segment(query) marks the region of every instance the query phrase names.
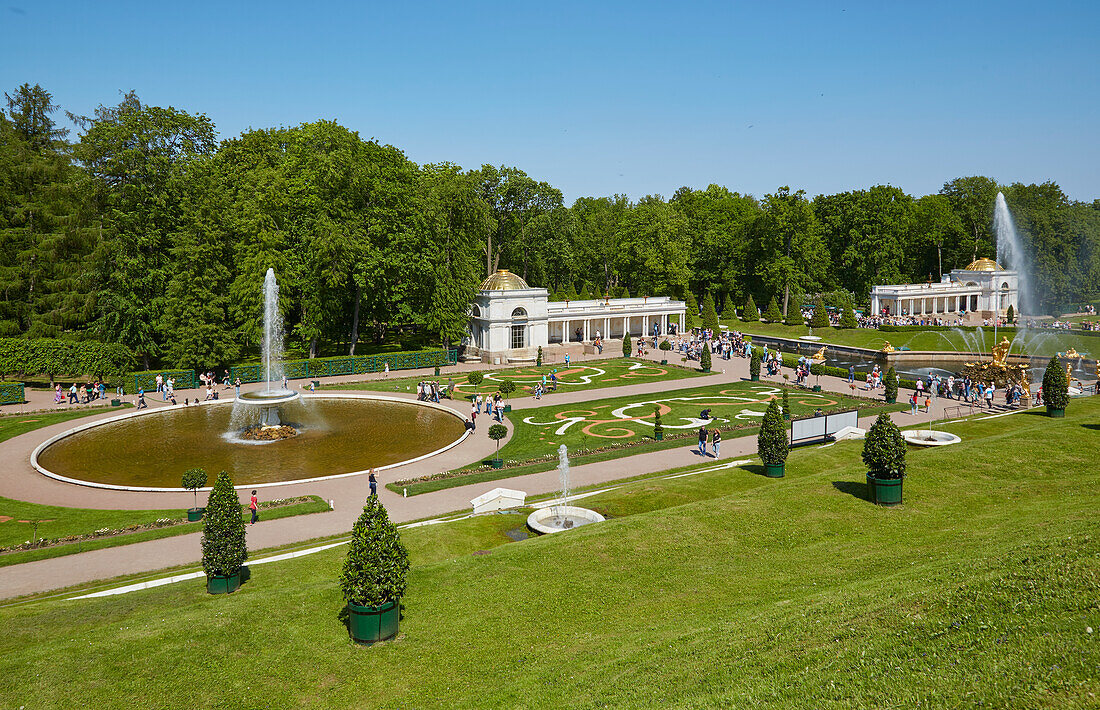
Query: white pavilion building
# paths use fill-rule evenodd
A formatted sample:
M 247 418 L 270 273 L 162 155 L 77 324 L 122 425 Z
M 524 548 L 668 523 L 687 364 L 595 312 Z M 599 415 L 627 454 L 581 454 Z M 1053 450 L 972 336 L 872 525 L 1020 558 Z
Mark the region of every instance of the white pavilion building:
M 521 277 L 506 270 L 497 270 L 482 283 L 472 304 L 464 357 L 479 359 L 486 363 L 533 362 L 541 345 L 547 359 L 554 359 L 548 351 L 550 345 L 565 352 L 590 346 L 598 334 L 605 340 L 620 340 L 625 332 L 635 336 L 683 332 L 685 317 L 685 303 L 668 297 L 612 298 L 551 302 L 547 289 L 530 287 Z
M 871 293 L 871 309 L 873 314 L 880 315 L 885 311 L 888 315 L 919 316 L 957 318 L 969 323 L 1005 316 L 1009 305 L 1019 314 L 1018 290 L 1019 286 L 1018 272 L 1004 269 L 996 262 L 986 257 L 971 262 L 965 269 L 955 269 L 943 275 L 939 283 L 889 285 L 873 286 Z

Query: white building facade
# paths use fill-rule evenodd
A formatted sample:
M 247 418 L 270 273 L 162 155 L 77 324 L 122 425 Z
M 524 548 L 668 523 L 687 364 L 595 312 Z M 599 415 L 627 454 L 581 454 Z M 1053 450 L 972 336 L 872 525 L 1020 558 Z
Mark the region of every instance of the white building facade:
M 538 348 L 554 345 L 566 346 L 571 343 L 590 343 L 598 337 L 605 339 L 622 339 L 624 332 L 634 336 L 666 335 L 673 331 L 683 332 L 685 317 L 685 303 L 665 297 L 615 299 L 611 298 L 578 301 L 550 302 L 547 289 L 529 287 L 522 278 L 506 270 L 499 270 L 482 283 L 471 305 L 470 322 L 465 354 L 491 363 L 530 362 L 536 358 Z
M 874 315 L 906 316 L 961 319 L 967 322 L 977 322 L 989 318 L 1004 317 L 1010 305 L 1019 314 L 1018 291 L 1019 287 L 1018 272 L 1004 269 L 992 259 L 983 258 L 973 262 L 964 269 L 956 269 L 942 276 L 940 283 L 888 285 L 874 286 L 871 292 L 871 310 Z

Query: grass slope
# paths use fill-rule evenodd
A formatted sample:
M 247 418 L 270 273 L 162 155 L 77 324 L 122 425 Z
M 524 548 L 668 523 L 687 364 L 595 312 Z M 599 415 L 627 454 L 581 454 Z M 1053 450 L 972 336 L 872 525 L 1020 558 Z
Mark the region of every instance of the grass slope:
M 955 425 L 963 444 L 911 453 L 905 506 L 888 511 L 865 502 L 858 442 L 792 453 L 786 479 L 768 480 L 746 470 L 635 484 L 590 500 L 592 506 L 623 516 L 561 535 L 502 545 L 504 532 L 523 518 L 512 513 L 403 532 L 414 558 L 400 640 L 368 648 L 353 647 L 336 620 L 341 549 L 258 568 L 249 584 L 231 597 L 208 597 L 198 582 L 82 602 L 48 600 L 0 609 L 0 694 L 14 706 L 67 707 L 74 701 L 102 708 L 248 705 L 268 707 L 718 707 L 833 708 L 868 707 L 1095 707 L 1100 688 L 1100 645 L 1086 627 L 1100 630 L 1100 549 L 1091 497 L 1077 494 L 1097 486 L 1100 400 L 1075 400 L 1063 421 L 1028 413 Z M 475 547 L 489 554 L 452 556 Z

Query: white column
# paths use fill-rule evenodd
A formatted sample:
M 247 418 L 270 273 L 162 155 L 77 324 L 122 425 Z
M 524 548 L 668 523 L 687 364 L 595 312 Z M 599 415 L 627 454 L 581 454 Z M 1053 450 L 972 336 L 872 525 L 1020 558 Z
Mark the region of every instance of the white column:
M 589 328 L 590 319 L 586 317 L 583 322 L 583 340 L 586 342 L 590 340 L 590 326 Z
M 685 313 L 681 312 L 679 315 L 679 323 L 678 332 L 682 334 L 685 328 Z

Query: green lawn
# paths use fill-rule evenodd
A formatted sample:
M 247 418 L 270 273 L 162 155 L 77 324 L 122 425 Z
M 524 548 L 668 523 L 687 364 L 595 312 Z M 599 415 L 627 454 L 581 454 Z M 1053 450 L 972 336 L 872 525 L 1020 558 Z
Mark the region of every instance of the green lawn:
M 774 399 L 780 399 L 784 387 L 772 383 L 743 381 L 656 394 L 612 398 L 567 405 L 550 405 L 514 412 L 509 417 L 515 428 L 512 437 L 500 450 L 500 456 L 507 460 L 523 461 L 543 455 L 556 454 L 559 444 L 565 444 L 570 451 L 596 448 L 651 438 L 653 434 L 654 408 L 660 407 L 665 435 L 696 432 L 704 424 L 707 428 L 759 424 L 768 405 Z M 816 409 L 826 410 L 870 405 L 871 401 L 828 392 L 814 393 L 801 389 L 790 388 L 790 405 L 794 417 L 810 414 Z M 710 409 L 710 421 L 698 417 L 703 409 Z M 487 419 L 478 421 L 479 429 Z
M 395 392 L 415 392 L 418 381 L 433 380 L 442 385 L 453 382 L 458 395 L 467 399 L 472 395 L 496 392 L 502 380 L 510 380 L 516 383 L 517 391 L 509 397 L 530 396 L 536 383 L 545 375 L 549 384 L 549 376 L 552 371 L 557 372 L 559 392 L 570 392 L 705 376 L 700 370 L 673 365 L 660 365 L 655 362 L 626 358 L 574 362 L 568 366 L 557 364 L 533 367 L 481 370 L 486 379 L 476 388 L 467 382 L 468 373 L 444 372 L 437 378 L 425 376 L 395 378 L 323 385 L 321 389 L 351 389 Z M 546 397 L 552 398 L 554 394 L 550 393 Z
M 887 341 L 895 348 L 907 347 L 911 350 L 930 351 L 972 351 L 979 346 L 982 352 L 989 353 L 994 343 L 993 327 L 983 328 L 982 333 L 967 333 L 965 338 L 959 332 L 930 330 L 922 331 L 885 332 L 871 329 L 840 329 L 830 328 L 813 328 L 813 335 L 821 336 L 822 342 L 880 350 Z M 1024 351 L 1039 356 L 1049 356 L 1072 349 L 1083 355 L 1094 358 L 1100 355 L 1100 338 L 1051 330 L 1034 330 L 1018 337 L 1012 353 Z M 808 326 L 788 326 L 780 324 L 732 322 L 724 321 L 731 329 L 751 334 L 796 338 L 810 333 Z M 1008 334 L 1009 341 L 1014 335 Z
M 56 539 L 74 535 L 85 535 L 104 528 L 122 530 L 133 525 L 145 525 L 164 518 L 178 520 L 186 518 L 186 511 L 178 509 L 154 510 L 111 510 L 68 508 L 35 504 L 0 497 L 0 548 L 32 540 L 37 525 L 37 537 Z M 124 534 L 93 538 L 38 548 L 0 553 L 0 567 L 101 549 L 196 532 L 203 528 L 199 521 L 137 531 Z M 318 496 L 309 496 L 309 500 L 282 506 L 262 509 L 260 513 L 262 519 L 269 520 L 328 511 L 330 505 Z M 246 520 L 250 519 L 250 513 L 244 509 L 241 516 Z
M 403 531 L 414 560 L 399 640 L 367 648 L 353 647 L 335 616 L 340 606 L 337 578 L 345 548 L 256 568 L 250 582 L 229 598 L 208 596 L 199 580 L 86 602 L 47 599 L 0 609 L 0 694 L 12 707 L 70 707 L 74 701 L 99 708 L 240 705 L 268 707 L 518 707 L 771 708 L 950 707 L 1095 708 L 1100 690 L 1100 537 L 1096 533 L 1093 497 L 1079 494 L 1100 484 L 1095 461 L 1100 452 L 1100 400 L 1075 400 L 1062 421 L 1030 413 L 953 425 L 964 443 L 936 450 L 912 450 L 903 507 L 883 510 L 866 502 L 858 442 L 795 451 L 785 479 L 765 479 L 749 468 L 663 481 L 645 480 L 585 502 L 620 517 L 568 533 L 506 545 L 504 533 L 523 519 L 513 513 Z
M 27 414 L 23 415 L 9 415 L 0 417 L 0 441 L 5 441 L 16 436 L 47 426 L 110 411 L 119 411 L 120 408 L 104 407 L 97 407 L 89 409 L 79 409 L 55 412 Z M 131 408 L 133 406 L 125 403 L 121 409 Z

